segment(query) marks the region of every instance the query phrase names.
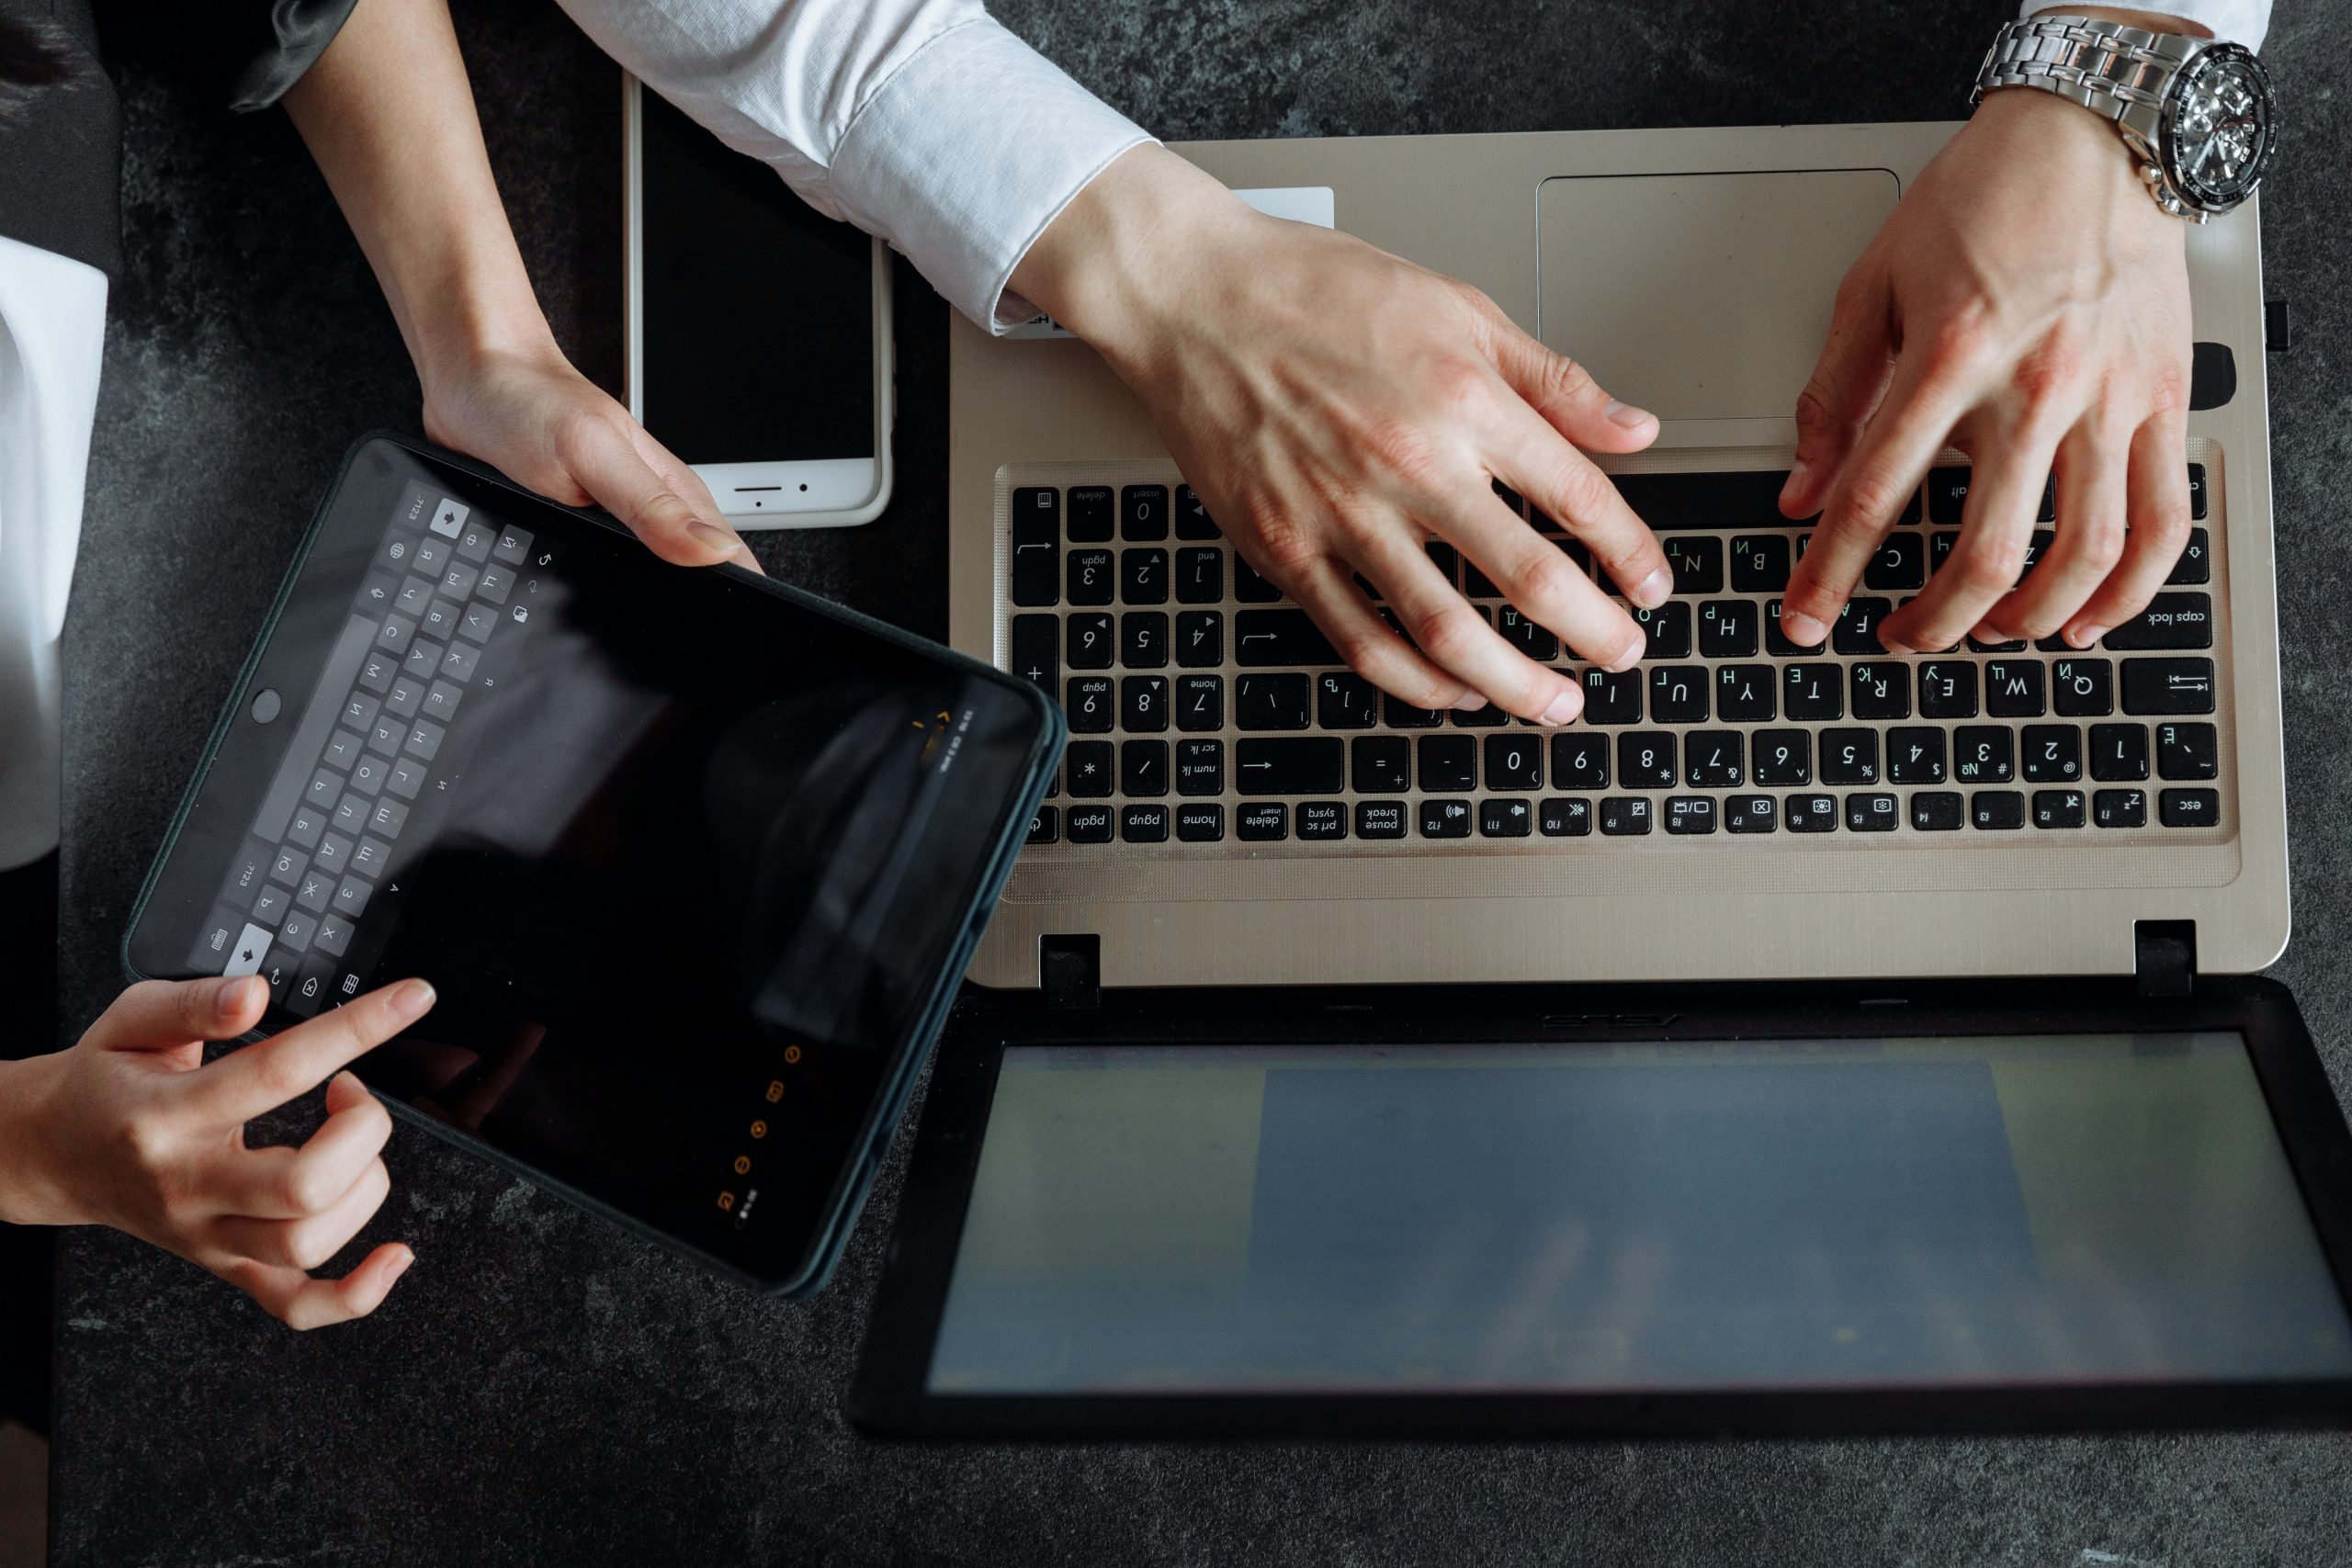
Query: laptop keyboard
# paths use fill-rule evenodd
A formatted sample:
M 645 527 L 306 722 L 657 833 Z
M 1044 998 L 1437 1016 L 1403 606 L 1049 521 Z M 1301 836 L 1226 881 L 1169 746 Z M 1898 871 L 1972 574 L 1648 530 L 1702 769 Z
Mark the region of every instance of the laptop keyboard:
M 1012 484 L 1000 586 L 1005 665 L 1059 701 L 1073 732 L 1053 796 L 1032 824 L 1031 844 L 1507 844 L 1522 851 L 1544 840 L 1859 834 L 2091 840 L 2186 835 L 2222 826 L 2226 782 L 2217 723 L 2212 542 L 2204 466 L 2190 464 L 2191 542 L 2147 612 L 2085 651 L 2059 642 L 1969 643 L 1948 654 L 1891 658 L 1877 640 L 1878 623 L 1923 585 L 1953 548 L 1970 470 L 1938 467 L 1883 544 L 1824 647 L 1801 649 L 1779 636 L 1780 598 L 1808 533 L 1777 513 L 1784 470 L 1653 473 L 1613 477 L 1631 505 L 1657 532 L 1676 576 L 1673 598 L 1655 611 L 1632 611 L 1649 639 L 1644 661 L 1623 673 L 1565 662 L 1558 638 L 1510 606 L 1485 575 L 1440 541 L 1430 556 L 1509 642 L 1581 682 L 1586 713 L 1566 729 L 1544 729 L 1498 711 L 1430 711 L 1397 702 L 1344 667 L 1313 623 L 1227 546 L 1189 488 L 1179 483 Z M 1589 571 L 1585 549 L 1538 513 L 1532 524 Z M 2051 542 L 2048 490 L 2028 567 Z

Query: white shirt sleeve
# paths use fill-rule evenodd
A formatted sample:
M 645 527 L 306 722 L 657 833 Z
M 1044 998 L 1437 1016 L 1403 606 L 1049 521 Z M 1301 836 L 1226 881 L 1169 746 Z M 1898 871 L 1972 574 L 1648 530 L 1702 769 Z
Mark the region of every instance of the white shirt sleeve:
M 988 16 L 980 0 L 560 0 L 586 34 L 646 84 L 737 150 L 768 164 L 817 209 L 882 237 L 898 249 L 961 311 L 993 331 L 1031 317 L 1035 309 L 1006 292 L 1011 273 L 1047 225 L 1114 157 L 1150 138 Z
M 2200 26 L 2215 39 L 2236 43 L 2258 51 L 2266 35 L 2272 0 L 2150 0 L 2142 8 Z M 2027 17 L 2046 11 L 2064 11 L 2074 8 L 2063 0 L 2024 0 L 2020 15 Z

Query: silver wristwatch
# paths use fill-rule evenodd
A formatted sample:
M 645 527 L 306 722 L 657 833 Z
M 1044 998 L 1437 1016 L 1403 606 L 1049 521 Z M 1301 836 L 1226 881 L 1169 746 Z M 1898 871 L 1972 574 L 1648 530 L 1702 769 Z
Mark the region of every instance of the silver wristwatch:
M 2168 212 L 2200 223 L 2242 203 L 2255 192 L 2272 159 L 2276 142 L 2275 108 L 2269 77 L 2255 53 L 2239 45 L 2143 29 L 2086 17 L 2041 14 L 2004 25 L 1978 72 L 1972 105 L 1992 89 L 2026 85 L 2055 94 L 2114 121 L 2157 203 Z

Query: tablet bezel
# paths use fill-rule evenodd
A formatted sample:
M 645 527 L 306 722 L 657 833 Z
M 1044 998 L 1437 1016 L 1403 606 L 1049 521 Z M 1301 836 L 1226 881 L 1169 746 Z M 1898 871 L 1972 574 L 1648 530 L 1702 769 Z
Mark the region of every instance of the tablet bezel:
M 1005 1047 L 1183 1044 L 1697 1041 L 2230 1031 L 2241 1033 L 2340 1295 L 2352 1310 L 2352 1136 L 2290 991 L 2262 976 L 2202 979 L 2189 998 L 2140 998 L 2123 983 L 2071 980 L 1982 987 L 1955 984 L 1430 988 L 1104 993 L 1097 1009 L 1047 1009 L 1037 998 L 969 987 L 943 1036 L 847 1414 L 854 1425 L 878 1436 L 1002 1438 L 1272 1437 L 1475 1438 L 1845 1435 L 2185 1427 L 2281 1427 L 2352 1426 L 2352 1378 L 1489 1393 L 943 1394 L 925 1386 Z

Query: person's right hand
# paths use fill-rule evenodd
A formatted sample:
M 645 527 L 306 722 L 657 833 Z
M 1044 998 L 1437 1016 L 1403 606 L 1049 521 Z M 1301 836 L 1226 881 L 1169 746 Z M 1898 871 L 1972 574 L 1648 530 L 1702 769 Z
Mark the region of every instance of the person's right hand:
M 0 1067 L 0 1221 L 39 1224 L 105 1224 L 166 1248 L 246 1291 L 271 1314 L 301 1330 L 371 1314 L 414 1259 L 405 1245 L 382 1244 L 340 1280 L 311 1278 L 372 1218 L 390 1190 L 381 1153 L 392 1127 L 389 1114 L 343 1066 L 421 1018 L 435 999 L 428 983 L 414 978 L 373 991 L 265 1041 L 204 1065 L 204 1042 L 238 1036 L 257 1024 L 267 1003 L 266 983 L 249 977 L 177 982 L 146 981 L 129 987 L 71 1049 Z M 243 1124 L 312 1089 L 329 1077 L 325 1121 L 300 1147 L 247 1148 Z
M 1672 574 L 1654 537 L 1580 448 L 1621 454 L 1644 448 L 1658 431 L 1654 416 L 1611 399 L 1581 368 L 1527 336 L 1480 292 L 1334 231 L 1263 217 L 1175 153 L 1143 146 L 1116 160 L 1047 229 L 1013 274 L 1012 287 L 1095 347 L 1147 404 L 1185 478 L 1243 557 L 1309 614 L 1349 665 L 1401 700 L 1429 708 L 1498 706 L 1527 719 L 1564 725 L 1583 708 L 1577 683 L 1509 644 L 1446 581 L 1423 548 L 1431 535 L 1454 545 L 1528 618 L 1557 634 L 1577 657 L 1616 671 L 1637 661 L 1645 639 L 1623 605 L 1492 493 L 1497 479 L 1564 524 L 1634 604 L 1654 608 L 1669 595 Z M 1411 640 L 1395 636 L 1354 580 L 1359 574 L 1377 590 Z

